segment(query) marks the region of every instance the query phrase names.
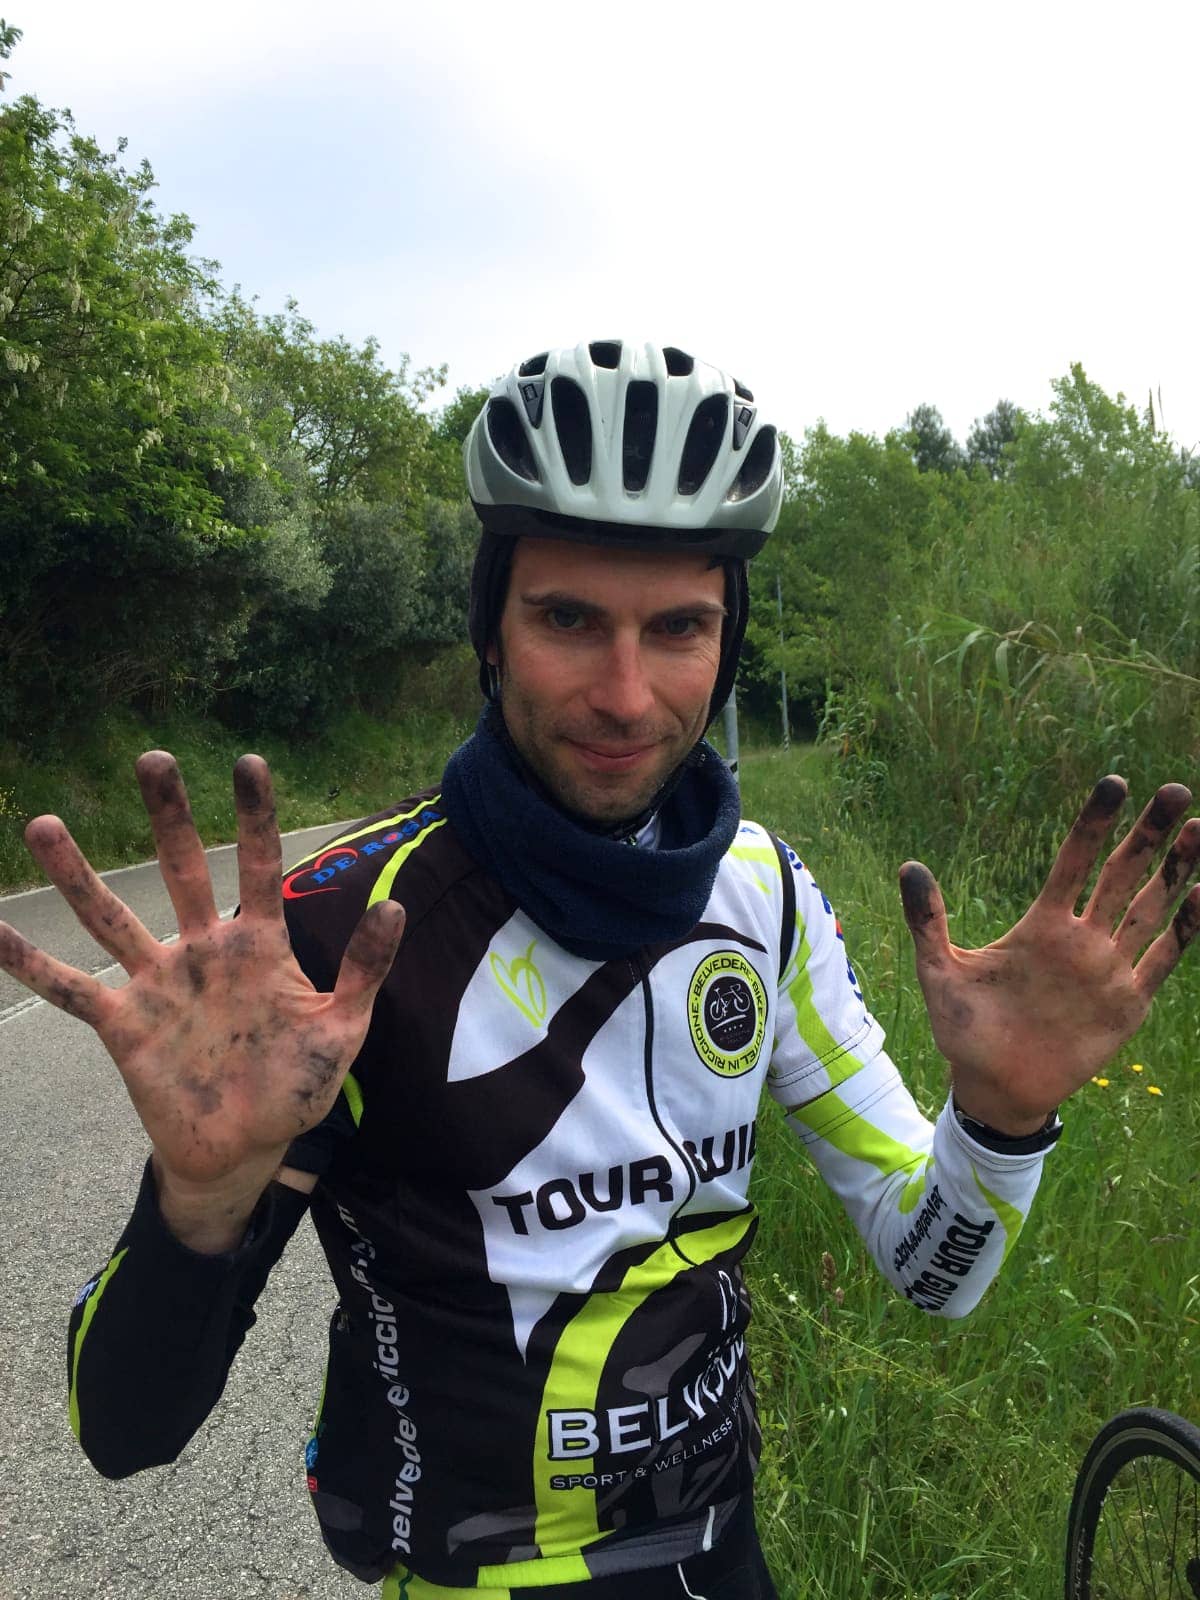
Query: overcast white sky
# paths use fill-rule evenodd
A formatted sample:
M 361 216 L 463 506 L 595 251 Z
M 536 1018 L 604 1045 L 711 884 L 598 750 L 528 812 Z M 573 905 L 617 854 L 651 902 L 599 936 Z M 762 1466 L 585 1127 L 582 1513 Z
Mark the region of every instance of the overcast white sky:
M 8 88 L 74 110 L 80 129 L 152 162 L 163 209 L 186 211 L 197 225 L 195 247 L 273 310 L 291 293 L 324 334 L 378 335 L 386 358 L 449 366 L 449 388 L 486 381 L 545 345 L 618 335 L 675 343 L 734 371 L 795 435 L 822 416 L 836 432 L 887 430 L 923 400 L 938 405 L 959 438 L 1002 395 L 1031 410 L 1049 405 L 1051 380 L 1077 359 L 1106 388 L 1138 403 L 1161 388 L 1166 426 L 1184 446 L 1200 445 L 1200 342 L 1197 283 L 1200 5 L 1144 0 L 924 4 L 761 4 L 756 0 L 553 0 L 345 0 L 337 7 L 303 0 L 212 0 L 190 7 L 164 0 L 2 0 L 8 20 L 24 30 Z

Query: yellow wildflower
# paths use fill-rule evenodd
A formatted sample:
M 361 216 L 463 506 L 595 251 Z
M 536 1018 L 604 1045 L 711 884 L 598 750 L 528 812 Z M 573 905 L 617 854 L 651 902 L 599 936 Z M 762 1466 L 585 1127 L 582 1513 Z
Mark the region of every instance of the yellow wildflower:
M 1093 1076 L 1091 1081 L 1102 1088 L 1108 1088 L 1110 1080 L 1106 1077 Z
M 1161 1096 L 1163 1092 L 1157 1085 L 1147 1085 L 1147 1092 L 1152 1095 L 1157 1096 Z
M 1143 1064 L 1139 1063 L 1130 1064 L 1130 1070 L 1136 1073 L 1141 1073 L 1145 1070 Z

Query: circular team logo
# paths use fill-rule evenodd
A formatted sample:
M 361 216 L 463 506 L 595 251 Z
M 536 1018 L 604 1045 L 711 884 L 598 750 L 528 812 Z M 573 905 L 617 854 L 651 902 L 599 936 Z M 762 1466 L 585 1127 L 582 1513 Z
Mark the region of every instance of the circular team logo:
M 688 990 L 688 1014 L 692 1040 L 699 1057 L 708 1069 L 722 1077 L 738 1077 L 753 1067 L 758 1060 L 765 1037 L 767 1010 L 765 990 L 756 971 L 740 953 L 723 949 L 706 957 L 694 971 Z

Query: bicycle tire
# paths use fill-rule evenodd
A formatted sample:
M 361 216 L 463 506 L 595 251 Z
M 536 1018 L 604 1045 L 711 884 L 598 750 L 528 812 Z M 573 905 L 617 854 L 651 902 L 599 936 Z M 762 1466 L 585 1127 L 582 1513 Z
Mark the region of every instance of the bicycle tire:
M 1068 1521 L 1065 1600 L 1200 1600 L 1200 1429 L 1171 1412 L 1139 1406 L 1119 1413 L 1106 1423 L 1091 1444 L 1077 1473 Z M 1174 1485 L 1174 1504 L 1160 1504 L 1153 1473 Z M 1104 1529 L 1099 1564 L 1111 1563 L 1118 1576 L 1112 1583 L 1096 1574 L 1098 1537 Z

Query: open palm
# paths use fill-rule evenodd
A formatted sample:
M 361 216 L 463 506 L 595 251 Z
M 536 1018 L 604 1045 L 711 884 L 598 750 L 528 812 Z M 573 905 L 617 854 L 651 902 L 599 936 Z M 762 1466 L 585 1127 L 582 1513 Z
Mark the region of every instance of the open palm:
M 179 922 L 179 942 L 161 944 L 97 875 L 58 817 L 38 817 L 25 830 L 29 848 L 91 935 L 129 973 L 129 983 L 116 989 L 39 951 L 6 925 L 0 923 L 0 966 L 48 1001 L 91 1024 L 113 1058 L 154 1147 L 160 1182 L 201 1191 L 234 1183 L 238 1190 L 256 1194 L 267 1183 L 292 1138 L 318 1122 L 330 1107 L 365 1035 L 376 992 L 390 966 L 404 925 L 401 907 L 386 901 L 366 912 L 348 946 L 333 993 L 317 992 L 292 956 L 283 916 L 280 843 L 269 772 L 260 757 L 244 756 L 234 769 L 241 913 L 234 921 L 220 921 L 204 854 L 177 765 L 165 751 L 140 757 L 137 774 L 154 832 L 162 876 Z
M 956 1101 L 968 1115 L 1014 1136 L 1038 1128 L 1058 1105 L 1099 1070 L 1141 1026 L 1154 995 L 1200 927 L 1200 887 L 1189 892 L 1165 930 L 1163 925 L 1200 860 L 1200 818 L 1185 822 L 1153 877 L 1140 890 L 1154 856 L 1190 803 L 1191 793 L 1179 783 L 1162 787 L 1120 845 L 1108 856 L 1082 914 L 1074 913 L 1103 841 L 1126 797 L 1124 780 L 1110 775 L 1096 786 L 1063 844 L 1044 887 L 1025 915 L 1001 938 L 980 950 L 964 950 L 950 944 L 943 898 L 928 868 L 911 861 L 900 870 L 905 915 L 916 946 L 918 974 L 938 1048 L 950 1063 Z

